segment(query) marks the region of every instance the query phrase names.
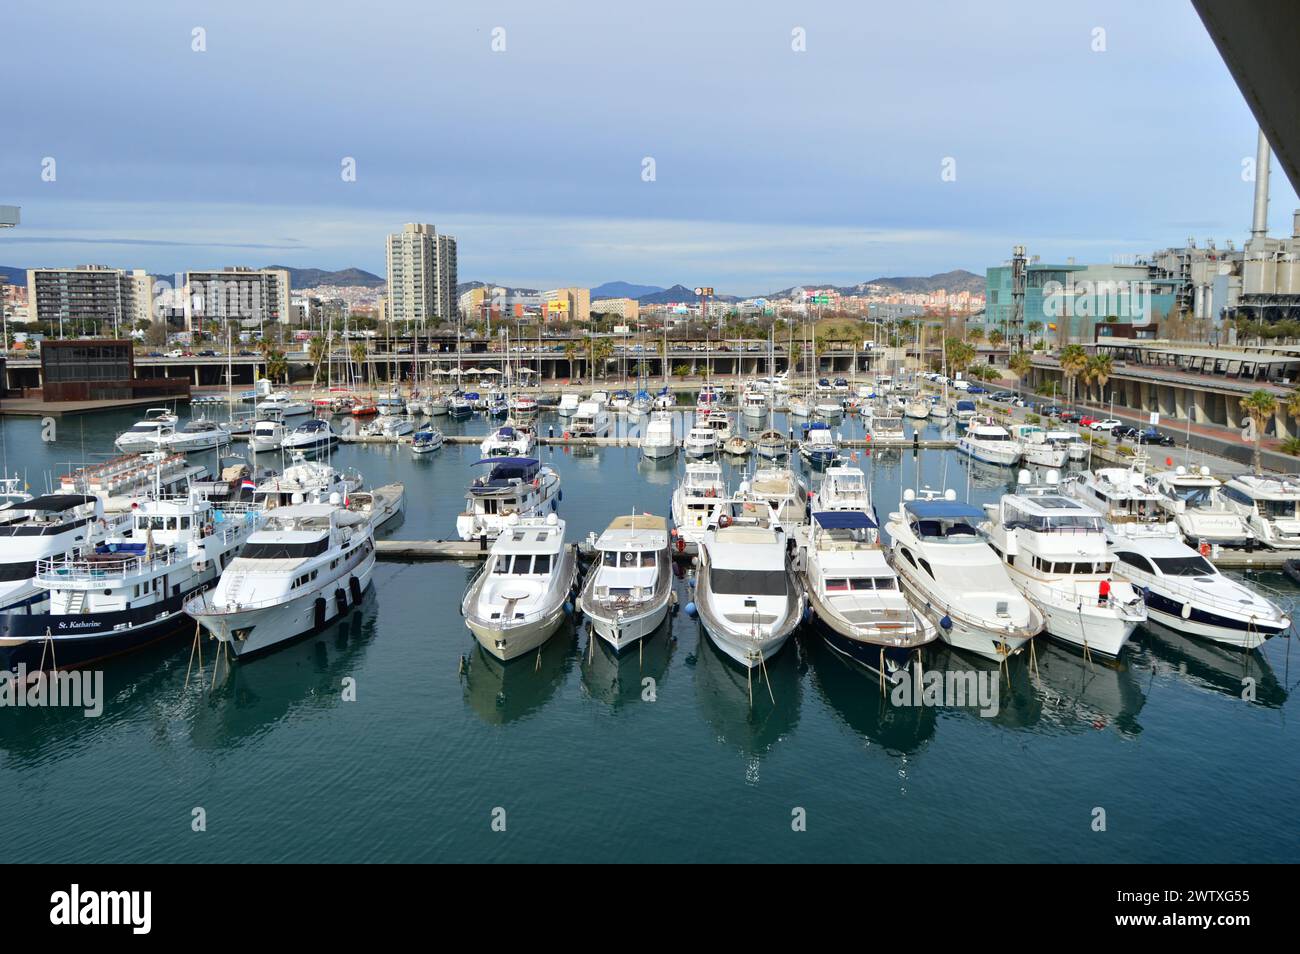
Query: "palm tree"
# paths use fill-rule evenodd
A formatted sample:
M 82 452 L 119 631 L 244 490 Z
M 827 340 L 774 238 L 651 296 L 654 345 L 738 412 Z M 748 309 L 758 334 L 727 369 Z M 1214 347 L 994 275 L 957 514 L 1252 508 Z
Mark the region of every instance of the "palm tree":
M 1093 355 L 1087 359 L 1084 372 L 1085 380 L 1091 384 L 1096 384 L 1098 391 L 1098 403 L 1104 401 L 1104 389 L 1113 374 L 1112 358 L 1108 355 Z
M 969 341 L 978 342 L 984 338 L 984 330 L 979 325 L 971 328 L 967 329 L 966 336 Z
M 1276 413 L 1278 408 L 1278 400 L 1271 392 L 1261 389 L 1253 392 L 1241 401 L 1241 408 L 1248 413 L 1254 432 L 1253 467 L 1255 474 L 1261 474 L 1261 442 L 1266 426 Z
M 1067 383 L 1067 389 L 1070 395 L 1070 404 L 1075 402 L 1075 381 L 1085 369 L 1087 364 L 1087 354 L 1082 345 L 1072 344 L 1062 349 L 1059 358 L 1059 364 L 1063 375 Z
M 967 369 L 975 359 L 976 351 L 973 345 L 956 339 L 949 339 L 946 343 L 947 360 L 950 368 L 955 372 L 961 372 Z
M 1043 323 L 1036 320 L 1030 322 L 1026 325 L 1026 329 L 1029 333 L 1031 338 L 1031 349 L 1039 334 L 1043 329 Z
M 278 380 L 284 380 L 287 384 L 289 366 L 284 352 L 277 350 L 271 350 L 266 357 L 266 369 L 267 377 L 274 383 Z
M 313 367 L 312 390 L 316 386 L 321 366 L 328 354 L 328 343 L 324 337 L 318 335 L 313 337 L 309 342 L 308 349 L 309 360 Z
M 988 338 L 990 345 L 995 349 L 999 348 L 1005 340 L 1005 336 L 1002 331 L 995 329 L 989 333 Z
M 580 377 L 580 375 L 574 373 L 575 366 L 580 357 L 581 348 L 575 341 L 568 341 L 564 347 L 564 355 L 569 364 L 570 376 L 572 378 Z
M 362 340 L 354 343 L 350 349 L 350 354 L 352 361 L 358 365 L 362 372 L 363 380 L 368 382 L 369 374 L 369 368 L 366 360 L 368 353 L 366 343 Z
M 1032 368 L 1032 360 L 1030 355 L 1027 351 L 1020 350 L 1012 354 L 1008 360 L 1008 366 L 1010 370 L 1016 373 L 1017 377 L 1023 380 Z
M 1300 387 L 1296 387 L 1284 400 L 1285 408 L 1288 415 L 1295 419 L 1300 419 Z

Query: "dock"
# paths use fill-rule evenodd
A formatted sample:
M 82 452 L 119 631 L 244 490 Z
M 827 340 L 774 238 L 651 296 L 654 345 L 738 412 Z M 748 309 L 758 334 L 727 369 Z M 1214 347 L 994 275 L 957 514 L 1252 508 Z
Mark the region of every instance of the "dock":
M 946 450 L 955 448 L 957 441 L 949 439 L 924 439 L 897 441 L 873 441 L 862 439 L 845 439 L 838 442 L 839 448 L 856 449 L 903 450 Z M 539 446 L 575 446 L 640 447 L 640 435 L 634 436 L 583 437 L 539 436 L 537 442 Z M 411 434 L 395 438 L 381 436 L 381 435 L 340 435 L 340 442 L 346 444 L 411 444 Z M 444 435 L 444 444 L 480 445 L 488 434 L 476 435 Z M 790 446 L 797 449 L 798 441 L 791 441 Z

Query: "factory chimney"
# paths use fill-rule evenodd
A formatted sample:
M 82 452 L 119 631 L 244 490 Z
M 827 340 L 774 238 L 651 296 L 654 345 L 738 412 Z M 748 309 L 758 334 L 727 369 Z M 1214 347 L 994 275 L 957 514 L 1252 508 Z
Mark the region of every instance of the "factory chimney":
M 1257 152 L 1255 168 L 1255 176 L 1254 205 L 1251 234 L 1251 245 L 1261 244 L 1267 236 L 1268 226 L 1267 218 L 1269 195 L 1269 178 L 1271 154 L 1270 146 L 1261 127 L 1258 134 Z

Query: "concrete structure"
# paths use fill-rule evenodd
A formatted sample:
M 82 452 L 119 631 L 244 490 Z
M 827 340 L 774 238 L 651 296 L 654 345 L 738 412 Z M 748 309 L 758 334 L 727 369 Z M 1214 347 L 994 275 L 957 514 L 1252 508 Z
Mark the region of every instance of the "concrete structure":
M 566 287 L 546 291 L 542 293 L 543 318 L 548 321 L 589 321 L 591 310 L 590 290 L 586 288 Z
M 185 275 L 184 318 L 186 330 L 195 330 L 205 321 L 240 321 L 250 326 L 267 322 L 288 322 L 292 316 L 290 278 L 287 270 L 271 269 L 256 270 L 245 267 L 228 267 L 219 271 L 189 271 Z
M 152 311 L 151 278 L 142 270 L 129 271 L 96 265 L 87 265 L 73 268 L 34 268 L 27 271 L 28 299 L 29 314 L 33 320 L 59 324 L 61 328 L 69 324 L 91 325 L 97 333 L 104 324 L 110 326 L 115 334 L 124 334 L 130 331 L 136 321 L 148 319 Z
M 445 235 L 439 235 L 432 224 L 407 223 L 401 232 L 390 234 L 387 239 L 387 318 L 392 321 L 424 322 L 434 320 L 451 320 L 456 317 L 457 251 L 455 238 Z
M 628 298 L 610 298 L 594 300 L 590 304 L 591 312 L 616 316 L 623 321 L 629 323 L 636 323 L 639 318 L 639 303 L 636 299 Z
M 135 400 L 148 397 L 169 398 L 188 397 L 190 389 L 188 379 L 136 378 L 134 366 L 133 340 L 79 339 L 67 341 L 44 341 L 41 348 L 41 388 L 44 401 L 50 403 L 67 402 Z

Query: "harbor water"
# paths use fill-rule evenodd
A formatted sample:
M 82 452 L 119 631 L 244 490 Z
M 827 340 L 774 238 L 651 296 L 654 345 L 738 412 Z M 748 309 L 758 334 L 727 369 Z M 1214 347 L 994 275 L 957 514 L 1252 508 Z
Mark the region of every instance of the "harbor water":
M 1300 788 L 1300 740 L 1287 728 L 1300 672 L 1288 637 L 1247 655 L 1167 632 L 1140 629 L 1119 664 L 1091 663 L 1044 638 L 1037 642 L 1037 676 L 1017 657 L 1003 678 L 994 665 L 932 646 L 926 669 L 988 670 L 1000 688 L 995 714 L 976 705 L 895 707 L 871 674 L 842 660 L 805 626 L 753 683 L 709 644 L 697 622 L 680 612 L 638 651 L 616 657 L 583 626 L 568 624 L 537 654 L 503 666 L 478 648 L 458 612 L 475 563 L 379 563 L 373 588 L 346 620 L 263 657 L 236 663 L 212 685 L 212 644 L 205 646 L 205 672 L 186 683 L 190 636 L 104 663 L 104 712 L 88 719 L 80 709 L 0 708 L 0 801 L 11 858 L 42 862 L 507 861 L 900 861 L 1279 862 L 1296 858 L 1289 796 Z M 634 447 L 540 447 L 539 457 L 560 472 L 569 541 L 576 541 L 634 509 L 665 515 L 684 460 L 644 463 Z M 385 538 L 450 539 L 478 453 L 476 444 L 451 444 L 418 459 L 407 446 L 343 445 L 332 454 L 335 466 L 360 469 L 370 486 L 404 482 L 407 512 Z M 2 419 L 4 468 L 43 492 L 48 475 L 107 458 L 114 437 L 140 414 L 128 411 L 62 418 L 51 436 L 39 420 Z M 971 464 L 952 451 L 857 452 L 883 521 L 909 486 L 951 487 L 975 503 L 991 502 L 1013 485 L 1015 471 Z M 1250 578 L 1289 606 L 1300 592 L 1278 574 Z M 488 421 L 436 421 L 446 433 L 486 433 Z M 861 423 L 850 417 L 836 431 L 861 438 Z M 723 464 L 733 487 L 745 465 Z M 563 424 L 544 413 L 539 431 Z M 191 456 L 213 468 L 215 454 Z

